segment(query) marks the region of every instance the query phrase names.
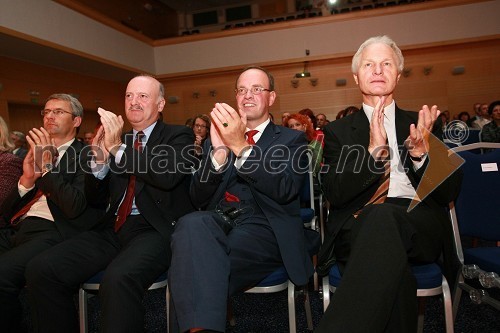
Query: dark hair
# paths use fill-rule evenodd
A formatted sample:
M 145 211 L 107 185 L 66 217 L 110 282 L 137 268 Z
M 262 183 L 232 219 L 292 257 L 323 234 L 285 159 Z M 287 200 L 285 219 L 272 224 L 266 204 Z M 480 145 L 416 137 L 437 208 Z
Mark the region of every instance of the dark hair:
M 459 119 L 457 120 L 461 120 L 462 116 L 465 115 L 466 115 L 468 119 L 467 120 L 467 121 L 470 120 L 470 114 L 466 111 L 461 112 L 459 113 L 457 118 Z
M 493 110 L 496 106 L 500 105 L 500 100 L 496 100 L 498 101 L 495 101 L 491 103 L 490 104 L 488 108 L 488 114 L 492 116 Z
M 199 114 L 195 116 L 192 121 L 191 127 L 194 128 L 196 120 L 196 119 L 200 119 L 204 121 L 206 123 L 207 129 L 207 136 L 209 135 L 208 132 L 209 134 L 211 123 L 211 121 L 209 116 L 205 114 Z
M 298 112 L 300 114 L 308 116 L 311 120 L 313 125 L 313 128 L 316 129 L 317 127 L 317 121 L 313 111 L 311 109 L 307 108 L 305 109 L 303 109 Z
M 355 106 L 348 106 L 344 111 L 344 116 L 346 116 L 359 111 L 359 110 L 360 109 Z
M 236 86 L 238 85 L 238 81 L 241 75 L 245 72 L 252 69 L 256 69 L 261 71 L 265 73 L 267 75 L 269 83 L 269 90 L 274 91 L 274 78 L 272 74 L 270 72 L 263 68 L 259 66 L 248 66 L 241 71 L 236 80 L 235 84 L 235 88 L 239 88 Z

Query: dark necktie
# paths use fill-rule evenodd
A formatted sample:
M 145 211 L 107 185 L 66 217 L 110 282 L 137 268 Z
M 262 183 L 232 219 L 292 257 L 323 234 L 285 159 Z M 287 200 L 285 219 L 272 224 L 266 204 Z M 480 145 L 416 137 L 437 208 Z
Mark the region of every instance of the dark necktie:
M 247 138 L 247 143 L 249 143 L 251 145 L 255 145 L 255 142 L 253 138 L 259 131 L 257 130 L 250 130 L 246 132 Z
M 128 215 L 131 213 L 135 187 L 135 182 L 136 178 L 135 175 L 130 175 L 128 185 L 125 196 L 123 200 L 118 209 L 114 227 L 115 233 L 121 228 L 125 221 Z M 141 131 L 136 134 L 136 138 L 134 142 L 134 149 L 139 150 L 137 151 L 142 151 L 142 139 L 145 134 Z
M 10 224 L 14 225 L 18 223 L 20 218 L 28 212 L 33 204 L 39 200 L 39 199 L 43 194 L 43 192 L 39 189 L 38 189 L 33 198 L 24 206 L 10 219 Z

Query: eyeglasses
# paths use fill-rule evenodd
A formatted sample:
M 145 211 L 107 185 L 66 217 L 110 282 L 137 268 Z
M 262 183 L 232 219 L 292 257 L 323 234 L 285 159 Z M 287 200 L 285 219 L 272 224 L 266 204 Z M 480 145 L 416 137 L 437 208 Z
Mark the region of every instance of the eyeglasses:
M 257 95 L 261 94 L 264 91 L 268 91 L 268 92 L 272 91 L 272 90 L 257 86 L 253 86 L 255 87 L 251 87 L 250 89 L 242 87 L 235 89 L 235 92 L 239 95 L 241 96 L 246 95 L 249 90 L 253 95 Z
M 193 127 L 201 129 L 202 128 L 207 128 L 207 126 L 205 125 L 199 124 L 195 124 Z
M 40 114 L 45 117 L 46 116 L 50 114 L 51 112 L 56 116 L 60 116 L 65 113 L 67 113 L 73 115 L 73 113 L 59 108 L 55 109 L 44 109 L 40 111 Z

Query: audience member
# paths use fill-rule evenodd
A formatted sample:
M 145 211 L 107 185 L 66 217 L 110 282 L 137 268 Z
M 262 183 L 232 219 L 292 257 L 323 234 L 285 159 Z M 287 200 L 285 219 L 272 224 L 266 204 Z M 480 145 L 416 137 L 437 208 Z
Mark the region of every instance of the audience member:
M 472 123 L 479 117 L 480 119 L 481 113 L 481 107 L 482 103 L 474 103 L 473 106 L 473 110 L 474 112 L 472 117 L 470 118 L 469 127 L 472 127 Z
M 500 143 L 500 99 L 491 103 L 488 108 L 488 113 L 491 118 L 491 122 L 484 125 L 481 131 L 481 141 L 485 142 L 489 142 Z
M 285 119 L 290 116 L 291 113 L 287 112 L 283 112 L 285 113 L 282 113 L 282 125 L 285 126 L 284 123 Z
M 194 118 L 188 118 L 185 122 L 185 126 L 191 128 L 193 127 L 194 122 Z
M 209 135 L 210 123 L 210 119 L 206 114 L 201 114 L 194 117 L 193 130 L 195 137 L 194 145 L 195 147 L 195 154 L 200 160 L 202 155 L 202 148 L 205 141 Z
M 336 120 L 338 120 L 344 117 L 345 115 L 345 109 L 344 109 L 342 110 L 341 110 L 337 113 L 336 118 Z
M 88 131 L 89 132 L 85 132 L 84 135 L 83 140 L 86 145 L 91 145 L 94 137 L 94 132 Z
M 4 332 L 17 332 L 22 318 L 22 308 L 17 296 L 25 285 L 25 268 L 29 261 L 37 255 L 83 230 L 97 218 L 98 214 L 90 214 L 91 210 L 86 208 L 87 202 L 84 191 L 85 175 L 81 166 L 85 164 L 86 158 L 82 150 L 84 145 L 75 140 L 77 129 L 82 122 L 83 108 L 79 101 L 69 94 L 54 94 L 49 97 L 41 113 L 43 117 L 43 127 L 30 130 L 27 138 L 30 148 L 23 162 L 23 171 L 18 184 L 5 199 L 0 211 L 5 220 L 5 224 L 0 230 L 0 319 Z
M 326 125 L 328 121 L 326 115 L 322 113 L 316 115 L 317 125 L 317 130 L 322 130 L 325 125 Z
M 318 138 L 316 136 L 316 132 L 313 127 L 311 120 L 307 116 L 296 113 L 286 118 L 285 122 L 285 126 L 300 131 L 305 132 L 307 141 L 309 142 L 309 148 L 311 149 L 312 155 L 313 170 L 315 175 L 320 171 L 322 159 L 323 143 L 322 137 Z
M 125 115 L 133 130 L 123 134 L 124 119 L 111 112 L 98 108 L 102 126 L 97 132 L 92 145 L 95 155 L 92 164 L 92 173 L 87 174 L 87 191 L 92 195 L 88 198 L 104 204 L 109 208 L 97 227 L 57 246 L 35 258 L 28 266 L 26 275 L 30 296 L 33 320 L 38 332 L 78 332 L 78 316 L 73 297 L 80 284 L 99 272 L 105 270 L 99 289 L 101 315 L 100 332 L 142 332 L 144 328 L 144 312 L 141 301 L 146 290 L 169 267 L 170 255 L 170 238 L 176 219 L 192 210 L 188 193 L 190 160 L 182 151 L 194 142 L 192 130 L 183 126 L 165 124 L 159 118 L 165 104 L 163 85 L 151 76 L 139 75 L 129 81 L 125 95 Z
M 485 125 L 491 121 L 490 116 L 488 112 L 489 107 L 487 103 L 482 103 L 480 108 L 480 112 L 476 117 L 476 119 L 472 121 L 472 128 L 478 129 L 482 129 L 484 125 Z
M 451 226 L 444 209 L 460 188 L 460 175 L 455 173 L 414 208 L 408 212 L 410 202 L 415 195 L 418 184 L 426 180 L 423 175 L 428 166 L 429 131 L 439 114 L 436 106 L 429 107 L 424 105 L 419 113 L 403 111 L 395 104 L 393 93 L 404 67 L 404 61 L 401 51 L 388 36 L 378 36 L 365 40 L 352 59 L 352 72 L 363 97 L 362 111 L 334 122 L 325 128 L 325 161 L 330 167 L 324 178 L 324 192 L 331 205 L 329 218 L 325 232 L 325 241 L 320 252 L 318 269 L 321 274 L 326 274 L 333 263 L 337 262 L 343 273 L 342 280 L 315 332 L 415 332 L 417 328 L 417 312 L 416 283 L 408 262 L 426 263 L 437 261 L 443 249 L 446 265 L 453 255 Z M 376 202 L 374 196 L 377 190 L 382 191 L 388 189 L 387 198 L 381 193 Z M 449 277 L 455 274 L 450 264 L 445 272 Z M 384 173 L 390 182 L 384 182 Z
M 469 126 L 470 126 L 470 116 L 468 112 L 466 111 L 464 111 L 459 113 L 457 119 L 463 122 Z
M 344 111 L 344 115 L 342 116 L 347 116 L 357 112 L 361 110 L 355 106 L 351 106 L 347 107 Z
M 194 174 L 191 189 L 192 199 L 198 209 L 207 210 L 188 214 L 179 220 L 172 238 L 172 263 L 169 273 L 169 285 L 181 332 L 207 330 L 225 332 L 227 298 L 236 292 L 251 287 L 280 267 L 285 266 L 291 280 L 298 285 L 306 284 L 314 270 L 308 253 L 300 213 L 299 191 L 306 175 L 298 169 L 307 170 L 305 154 L 300 152 L 306 149 L 307 143 L 303 134 L 274 124 L 269 120 L 268 113 L 276 98 L 273 76 L 261 67 L 248 67 L 240 74 L 235 85 L 237 106 L 233 108 L 225 103 L 216 103 L 211 113 L 212 127 L 207 141 L 201 168 Z
M 316 117 L 314 113 L 311 109 L 307 108 L 299 111 L 298 113 L 306 116 L 309 117 L 313 125 L 313 127 L 316 131 L 317 127 L 317 121 Z
M 12 131 L 10 136 L 13 143 L 14 143 L 15 147 L 12 153 L 22 159 L 26 156 L 28 150 L 26 146 L 26 138 L 25 134 L 19 131 Z
M 12 153 L 15 146 L 10 138 L 8 126 L 2 117 L 0 117 L 0 171 L 1 175 L 0 182 L 0 207 L 1 207 L 6 196 L 14 189 L 22 173 L 22 159 Z

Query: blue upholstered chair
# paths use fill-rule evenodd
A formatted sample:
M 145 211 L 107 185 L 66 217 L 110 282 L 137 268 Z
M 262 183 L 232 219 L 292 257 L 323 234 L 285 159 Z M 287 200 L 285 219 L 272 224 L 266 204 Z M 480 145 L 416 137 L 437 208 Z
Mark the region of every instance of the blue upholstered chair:
M 453 149 L 466 161 L 462 166 L 463 174 L 463 179 L 460 193 L 454 203 L 450 204 L 450 213 L 454 230 L 455 246 L 462 268 L 458 275 L 457 284 L 454 294 L 454 317 L 457 312 L 462 290 L 466 291 L 474 303 L 486 303 L 500 310 L 500 300 L 492 298 L 485 289 L 479 290 L 465 281 L 477 278 L 484 288 L 500 287 L 500 170 L 500 143 L 482 143 L 458 147 Z M 475 240 L 473 246 L 465 248 L 460 237 L 469 237 Z M 493 150 L 484 154 L 471 153 L 471 150 L 476 151 L 485 148 Z
M 446 279 L 442 274 L 440 267 L 434 263 L 421 265 L 413 265 L 412 270 L 417 282 L 417 296 L 422 297 L 433 296 L 443 294 L 443 299 L 446 328 L 446 333 L 453 333 L 454 329 L 452 307 L 450 288 Z M 335 289 L 341 284 L 341 274 L 338 266 L 336 263 L 331 269 L 328 276 L 323 277 L 323 300 L 324 312 L 329 305 L 330 299 L 330 292 L 335 292 Z M 419 306 L 418 329 L 419 333 L 423 331 L 423 307 Z
M 79 293 L 79 311 L 80 333 L 88 333 L 88 312 L 87 305 L 88 299 L 92 294 L 96 294 L 98 291 L 105 271 L 101 271 L 92 277 L 80 286 Z M 167 286 L 167 271 L 159 276 L 155 282 L 148 288 L 151 290 L 162 288 Z M 168 299 L 166 294 L 166 300 L 168 305 Z M 167 317 L 168 319 L 168 312 Z

